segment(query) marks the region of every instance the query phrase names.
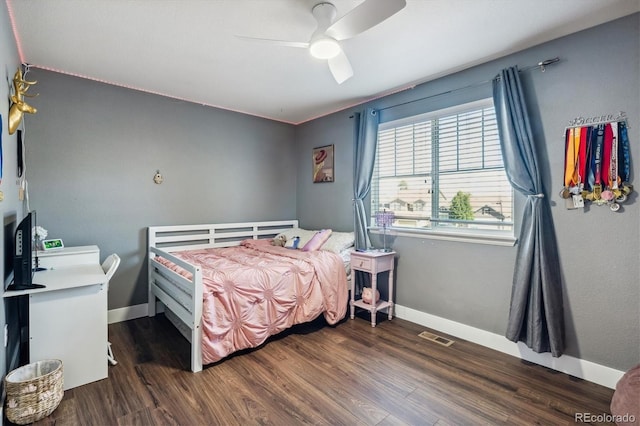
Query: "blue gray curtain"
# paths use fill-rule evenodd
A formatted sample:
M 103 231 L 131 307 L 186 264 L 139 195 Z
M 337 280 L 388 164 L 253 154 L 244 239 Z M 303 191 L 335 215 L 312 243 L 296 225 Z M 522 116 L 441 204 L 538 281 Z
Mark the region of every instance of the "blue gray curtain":
M 370 108 L 366 108 L 362 113 L 356 113 L 354 117 L 356 133 L 355 138 L 354 193 L 354 217 L 355 249 L 368 249 L 371 245 L 369 236 L 367 230 L 367 217 L 363 199 L 369 194 L 374 167 L 377 142 L 378 120 L 378 115 L 376 111 Z
M 526 196 L 517 252 L 506 337 L 513 342 L 522 341 L 535 352 L 550 352 L 555 357 L 561 356 L 564 349 L 564 327 L 563 298 L 560 267 L 549 202 L 544 196 L 530 124 L 517 67 L 503 69 L 493 82 L 493 94 L 506 174 L 513 188 Z

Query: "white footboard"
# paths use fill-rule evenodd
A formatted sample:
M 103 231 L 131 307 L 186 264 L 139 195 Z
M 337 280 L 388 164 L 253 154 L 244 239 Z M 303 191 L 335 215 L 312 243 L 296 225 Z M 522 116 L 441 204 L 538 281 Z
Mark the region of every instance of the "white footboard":
M 160 226 L 148 227 L 148 291 L 149 295 L 148 314 L 151 318 L 156 314 L 158 301 L 163 304 L 168 317 L 191 344 L 191 371 L 197 372 L 202 370 L 202 314 L 203 294 L 202 271 L 198 265 L 193 265 L 170 254 L 175 251 L 234 246 L 246 239 L 270 238 L 285 230 L 298 227 L 298 220 L 196 225 Z M 190 280 L 170 269 L 155 259 L 157 255 L 171 261 L 191 274 Z

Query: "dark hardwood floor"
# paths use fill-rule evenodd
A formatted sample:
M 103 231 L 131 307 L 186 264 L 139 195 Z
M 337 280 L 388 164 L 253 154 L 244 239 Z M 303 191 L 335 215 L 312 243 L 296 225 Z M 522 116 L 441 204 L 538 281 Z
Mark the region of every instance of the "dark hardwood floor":
M 280 425 L 313 424 L 322 425 L 383 425 L 574 424 L 574 413 L 608 414 L 612 390 L 547 369 L 477 345 L 450 337 L 456 342 L 448 348 L 417 336 L 426 328 L 400 319 L 382 320 L 375 329 L 371 327 L 367 317 L 345 320 L 335 327 L 326 326 L 323 320 L 297 327 L 274 338 L 260 348 L 232 356 L 195 374 L 189 371 L 189 345 L 168 321 L 162 315 L 109 325 L 109 336 L 118 365 L 109 367 L 109 378 L 65 392 L 63 401 L 52 415 L 36 423 L 40 425 L 254 425 Z

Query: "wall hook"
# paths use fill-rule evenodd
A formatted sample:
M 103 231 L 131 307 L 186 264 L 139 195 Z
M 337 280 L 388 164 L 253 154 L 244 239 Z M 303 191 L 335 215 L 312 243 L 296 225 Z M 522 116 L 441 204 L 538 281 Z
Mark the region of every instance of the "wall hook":
M 153 178 L 153 181 L 157 184 L 161 184 L 163 181 L 164 180 L 162 175 L 159 170 L 157 170 Z

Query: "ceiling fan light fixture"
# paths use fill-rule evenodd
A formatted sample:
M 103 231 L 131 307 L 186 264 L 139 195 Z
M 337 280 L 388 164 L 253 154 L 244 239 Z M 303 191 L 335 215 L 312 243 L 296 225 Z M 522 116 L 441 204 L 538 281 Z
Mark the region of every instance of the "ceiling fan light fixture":
M 313 41 L 310 45 L 309 49 L 312 56 L 319 59 L 328 59 L 336 57 L 341 51 L 339 43 L 334 39 L 327 37 L 322 37 Z

